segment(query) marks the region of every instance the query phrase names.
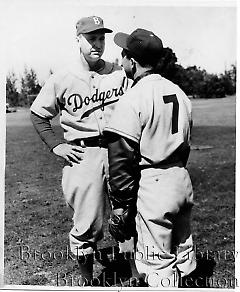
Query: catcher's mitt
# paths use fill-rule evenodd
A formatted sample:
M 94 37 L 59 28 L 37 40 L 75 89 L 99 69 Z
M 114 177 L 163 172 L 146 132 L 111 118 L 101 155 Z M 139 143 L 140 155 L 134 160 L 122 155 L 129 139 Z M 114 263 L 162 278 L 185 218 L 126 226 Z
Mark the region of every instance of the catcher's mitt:
M 109 227 L 109 231 L 116 241 L 122 242 L 136 236 L 136 229 L 135 220 L 136 212 L 136 208 L 130 207 L 126 209 L 125 210 L 121 208 L 117 209 L 114 209 L 111 213 L 109 221 L 108 219 Z

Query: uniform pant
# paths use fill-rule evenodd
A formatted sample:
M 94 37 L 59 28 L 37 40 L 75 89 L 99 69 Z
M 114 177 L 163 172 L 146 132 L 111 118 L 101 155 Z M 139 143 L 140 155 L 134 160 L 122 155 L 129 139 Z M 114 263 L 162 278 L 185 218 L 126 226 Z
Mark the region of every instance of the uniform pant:
M 108 168 L 107 155 L 107 149 L 96 147 L 86 147 L 83 160 L 78 164 L 74 163 L 72 167 L 69 165 L 64 166 L 63 170 L 62 183 L 63 192 L 66 200 L 69 205 L 74 211 L 73 219 L 74 225 L 69 234 L 71 252 L 77 256 L 93 253 L 97 241 L 103 238 L 103 222 L 105 211 L 105 196 L 107 188 L 106 181 Z
M 173 167 L 168 169 L 146 169 L 142 171 L 138 195 L 137 206 L 138 211 L 136 221 L 138 236 L 136 258 L 136 266 L 139 273 L 151 287 L 178 287 L 179 276 L 183 276 L 188 274 L 196 268 L 196 261 L 190 227 L 190 217 L 193 204 L 193 196 L 191 180 L 186 169 L 182 167 Z

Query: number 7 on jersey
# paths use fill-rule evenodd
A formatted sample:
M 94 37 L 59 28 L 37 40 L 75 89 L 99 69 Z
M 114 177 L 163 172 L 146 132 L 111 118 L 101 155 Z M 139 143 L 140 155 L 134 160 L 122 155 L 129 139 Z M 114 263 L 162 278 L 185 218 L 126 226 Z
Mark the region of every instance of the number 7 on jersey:
M 178 132 L 178 121 L 179 109 L 179 105 L 178 100 L 176 94 L 171 94 L 173 95 L 167 95 L 163 96 L 163 100 L 165 104 L 169 103 L 173 103 L 172 118 L 172 134 L 174 134 Z

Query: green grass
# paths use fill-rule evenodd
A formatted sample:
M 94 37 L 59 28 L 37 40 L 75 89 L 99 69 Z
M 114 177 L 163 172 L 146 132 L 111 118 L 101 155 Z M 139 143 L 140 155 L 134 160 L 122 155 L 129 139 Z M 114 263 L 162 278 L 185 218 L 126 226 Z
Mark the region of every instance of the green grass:
M 5 194 L 5 285 L 50 285 L 57 286 L 56 273 L 66 273 L 69 279 L 75 279 L 78 274 L 76 262 L 67 254 L 68 244 L 68 233 L 72 225 L 72 215 L 65 203 L 61 189 L 61 172 L 63 161 L 50 153 L 40 140 L 31 124 L 26 110 L 20 110 L 16 113 L 7 113 L 7 132 Z M 193 210 L 192 227 L 198 258 L 205 257 L 213 258 L 215 265 L 212 277 L 214 281 L 212 286 L 217 288 L 225 285 L 224 279 L 230 281 L 234 279 L 234 232 L 235 208 L 235 97 L 214 100 L 193 100 L 194 127 L 192 137 L 192 144 L 200 146 L 208 145 L 213 148 L 198 150 L 191 150 L 188 166 L 193 183 L 195 198 L 195 206 Z M 106 229 L 106 236 L 99 246 L 104 247 L 115 244 Z M 94 273 L 98 274 L 102 266 L 96 262 Z M 54 128 L 59 135 L 61 134 L 60 128 L 55 124 Z M 25 252 L 21 255 L 21 249 L 25 251 L 28 247 L 29 255 Z M 227 287 L 232 288 L 228 282 Z

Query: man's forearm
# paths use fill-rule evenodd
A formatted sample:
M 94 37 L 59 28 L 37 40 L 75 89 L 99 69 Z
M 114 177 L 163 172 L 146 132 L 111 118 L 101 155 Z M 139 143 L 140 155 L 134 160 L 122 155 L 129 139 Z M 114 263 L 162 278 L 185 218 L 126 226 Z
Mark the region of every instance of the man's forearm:
M 31 120 L 36 130 L 40 137 L 49 148 L 51 152 L 53 148 L 60 144 L 65 142 L 64 139 L 58 138 L 57 137 L 54 132 L 53 130 L 49 119 L 45 118 L 39 116 L 33 112 L 31 112 Z

